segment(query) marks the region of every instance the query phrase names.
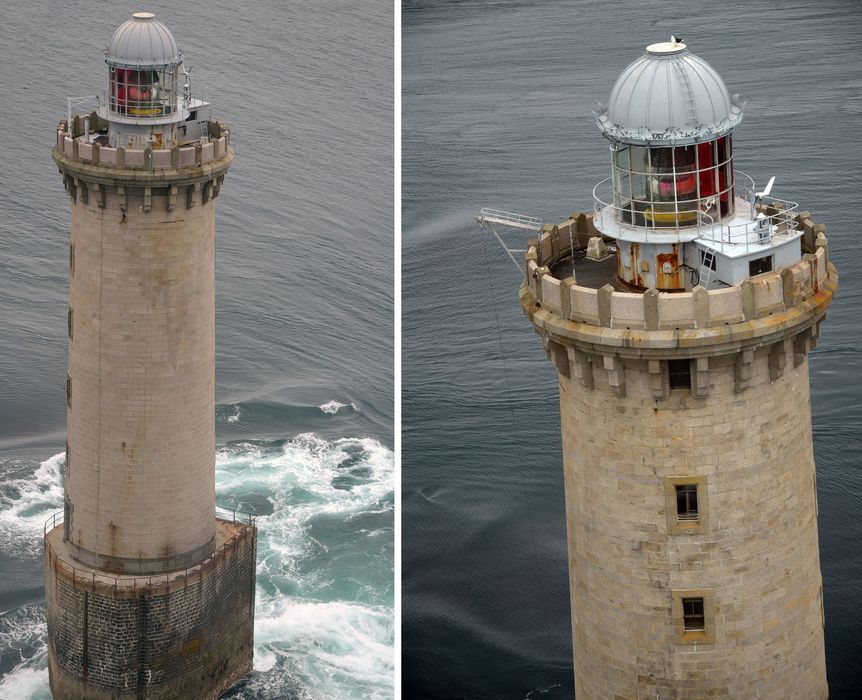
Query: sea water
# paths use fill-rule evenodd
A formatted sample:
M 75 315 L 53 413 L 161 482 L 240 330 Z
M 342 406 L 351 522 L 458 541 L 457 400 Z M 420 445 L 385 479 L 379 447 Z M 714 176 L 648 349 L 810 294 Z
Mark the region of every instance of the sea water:
M 862 570 L 862 324 L 862 241 L 859 230 L 862 93 L 862 5 L 841 0 L 777 2 L 637 2 L 516 0 L 445 2 L 408 0 L 403 11 L 403 475 L 403 664 L 406 693 L 413 697 L 526 698 L 572 697 L 573 675 L 557 375 L 518 304 L 519 273 L 495 240 L 473 222 L 481 207 L 494 207 L 557 222 L 574 210 L 592 211 L 592 187 L 611 173 L 608 145 L 597 130 L 592 112 L 597 102 L 606 102 L 617 75 L 651 43 L 681 36 L 693 51 L 717 69 L 731 91 L 747 101 L 744 118 L 734 135 L 735 165 L 762 185 L 776 175 L 775 195 L 797 201 L 828 227 L 830 256 L 840 273 L 840 287 L 810 361 L 815 456 L 818 470 L 820 552 L 824 583 L 826 652 L 832 699 L 862 698 L 862 606 L 858 605 Z M 529 232 L 505 231 L 510 247 L 523 248 Z

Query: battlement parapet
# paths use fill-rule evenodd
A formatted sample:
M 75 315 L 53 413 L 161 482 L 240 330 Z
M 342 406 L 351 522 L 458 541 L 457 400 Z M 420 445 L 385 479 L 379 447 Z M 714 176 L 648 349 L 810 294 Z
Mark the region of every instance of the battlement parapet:
M 208 125 L 209 138 L 168 148 L 127 149 L 121 146 L 115 148 L 102 145 L 96 140 L 86 141 L 82 124 L 85 115 L 75 115 L 70 128 L 65 119 L 59 123 L 56 138 L 56 150 L 71 160 L 106 167 L 151 170 L 168 170 L 199 166 L 219 161 L 230 152 L 230 130 L 220 120 L 209 120 Z M 94 131 L 99 128 L 101 118 L 93 113 L 85 116 L 92 121 Z
M 625 346 L 668 347 L 716 343 L 721 336 L 731 340 L 767 335 L 802 322 L 805 317 L 821 317 L 837 288 L 838 274 L 828 258 L 828 243 L 824 226 L 813 224 L 807 211 L 798 214 L 798 226 L 804 230 L 803 247 L 813 251 L 792 265 L 748 278 L 737 286 L 708 290 L 699 285 L 689 292 L 660 292 L 653 288 L 641 293 L 618 291 L 609 283 L 597 288 L 579 284 L 575 278 L 560 279 L 551 269 L 560 259 L 585 246 L 589 237 L 597 235 L 589 215 L 576 215 L 557 226 L 545 226 L 538 240 L 530 241 L 525 257 L 526 278 L 521 291 L 522 308 L 539 330 L 543 328 L 557 335 L 587 338 L 593 343 Z
M 148 212 L 150 196 L 166 196 L 169 200 L 168 208 L 172 209 L 178 195 L 185 195 L 187 206 L 193 206 L 195 200 L 203 204 L 218 195 L 226 173 L 234 157 L 234 152 L 230 145 L 230 132 L 222 122 L 214 120 L 208 122 L 209 137 L 195 142 L 162 149 L 158 148 L 131 149 L 101 145 L 98 140 L 87 140 L 81 127 L 81 115 L 75 115 L 70 129 L 64 119 L 59 123 L 52 155 L 64 179 L 64 184 L 71 197 L 77 201 L 79 193 L 86 203 L 91 189 L 100 207 L 104 207 L 107 192 L 111 192 L 119 196 L 119 207 L 124 209 L 126 194 L 141 194 L 145 197 L 144 208 Z M 92 121 L 95 129 L 99 122 Z

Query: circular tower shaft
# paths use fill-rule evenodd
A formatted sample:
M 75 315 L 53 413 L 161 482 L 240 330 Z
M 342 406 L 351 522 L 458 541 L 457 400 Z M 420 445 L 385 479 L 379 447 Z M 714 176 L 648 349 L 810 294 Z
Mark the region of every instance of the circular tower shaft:
M 169 209 L 169 188 L 151 188 L 147 197 L 142 186 L 97 183 L 104 188 L 104 196 L 76 196 L 72 203 L 71 245 L 75 262 L 70 271 L 68 461 L 66 480 L 68 541 L 78 560 L 87 565 L 122 572 L 151 573 L 193 565 L 213 550 L 215 536 L 214 433 L 214 391 L 215 239 L 214 199 L 187 208 L 185 200 Z M 128 179 L 102 167 L 101 180 Z M 78 189 L 94 185 L 82 179 Z
M 521 289 L 521 303 L 559 372 L 575 675 L 578 699 L 664 697 L 693 699 L 710 697 L 827 698 L 826 681 L 807 356 L 837 285 L 837 272 L 827 261 L 827 241 L 809 219 L 797 220 L 807 246 L 817 251 L 791 266 L 723 290 L 682 293 L 620 293 L 609 285 L 596 289 L 553 276 L 571 268 L 557 262 L 595 233 L 590 217 L 575 217 L 548 230 L 527 251 L 527 281 Z
M 826 684 L 816 512 L 815 472 L 812 452 L 807 361 L 797 366 L 787 357 L 784 374 L 770 381 L 768 347 L 754 351 L 749 388 L 736 392 L 734 355 L 708 355 L 708 394 L 700 400 L 684 389 L 670 391 L 666 399 L 656 401 L 647 360 L 617 360 L 625 373 L 625 396 L 614 391 L 603 368 L 594 371 L 594 388 L 587 388 L 577 378 L 559 377 L 576 683 L 578 698 L 639 697 L 659 690 L 659 697 L 699 698 L 722 692 L 735 697 L 826 698 Z M 677 607 L 685 596 L 706 600 L 704 634 L 685 637 Z M 699 519 L 677 520 L 676 485 L 697 486 Z

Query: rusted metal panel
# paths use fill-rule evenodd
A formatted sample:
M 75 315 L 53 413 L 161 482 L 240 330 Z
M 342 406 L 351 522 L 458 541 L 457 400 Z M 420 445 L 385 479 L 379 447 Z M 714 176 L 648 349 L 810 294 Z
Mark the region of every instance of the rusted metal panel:
M 625 280 L 629 283 L 639 287 L 644 287 L 643 281 L 640 275 L 640 256 L 639 243 L 633 242 L 630 245 L 630 255 L 631 279 Z
M 663 290 L 679 290 L 684 288 L 681 276 L 681 269 L 679 265 L 679 244 L 672 244 L 672 252 L 668 253 L 661 253 L 656 256 L 656 288 Z

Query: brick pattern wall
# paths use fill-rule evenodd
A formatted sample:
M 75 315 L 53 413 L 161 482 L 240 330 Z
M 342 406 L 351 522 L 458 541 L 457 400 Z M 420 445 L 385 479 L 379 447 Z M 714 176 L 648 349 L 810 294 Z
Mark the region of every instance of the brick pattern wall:
M 708 370 L 698 379 L 709 386 L 701 399 L 687 389 L 674 389 L 657 399 L 656 378 L 647 360 L 618 360 L 609 366 L 596 355 L 586 367 L 590 378 L 560 375 L 560 386 L 576 692 L 579 700 L 660 698 L 827 698 L 826 680 L 807 359 L 792 356 L 793 344 L 785 342 L 753 351 L 745 390 L 740 391 L 736 357 L 728 355 L 709 358 Z M 708 527 L 692 534 L 669 532 L 665 481 L 672 477 L 705 477 L 709 506 Z M 680 621 L 674 619 L 673 591 L 706 590 L 708 602 L 707 621 L 715 643 L 697 645 L 680 643 Z M 775 355 L 787 352 L 783 363 Z
M 251 669 L 253 653 L 253 626 L 256 562 L 256 529 L 251 527 L 226 550 L 220 550 L 202 565 L 197 575 L 191 571 L 184 585 L 156 585 L 147 589 L 98 585 L 91 587 L 79 578 L 76 584 L 48 563 L 45 569 L 51 685 L 54 698 L 216 698 Z

